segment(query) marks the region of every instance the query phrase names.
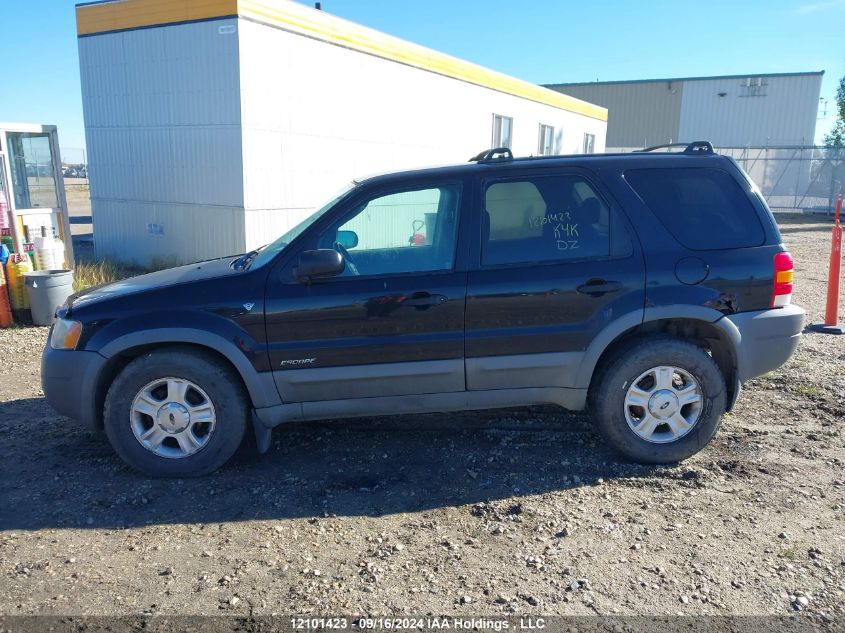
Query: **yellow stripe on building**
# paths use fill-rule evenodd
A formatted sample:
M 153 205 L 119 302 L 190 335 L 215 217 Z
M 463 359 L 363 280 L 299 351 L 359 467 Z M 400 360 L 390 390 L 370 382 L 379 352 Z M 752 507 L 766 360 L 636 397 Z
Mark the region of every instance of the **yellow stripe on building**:
M 601 107 L 388 35 L 288 0 L 275 1 L 245 0 L 116 0 L 111 2 L 77 6 L 77 30 L 79 36 L 235 15 L 326 42 L 540 103 L 607 122 L 607 110 Z
M 113 31 L 124 30 L 220 17 L 238 15 L 238 0 L 113 0 L 107 2 L 76 5 L 77 35 L 82 36 Z

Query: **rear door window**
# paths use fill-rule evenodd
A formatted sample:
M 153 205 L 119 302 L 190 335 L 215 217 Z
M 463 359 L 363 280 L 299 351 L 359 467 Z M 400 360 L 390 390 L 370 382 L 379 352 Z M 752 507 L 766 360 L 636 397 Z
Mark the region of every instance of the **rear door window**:
M 627 182 L 679 243 L 692 250 L 715 250 L 761 246 L 765 239 L 765 233 L 758 216 L 746 193 L 728 172 L 714 168 L 653 168 L 628 170 L 624 175 Z
M 482 215 L 482 264 L 486 266 L 565 261 L 628 255 L 631 250 L 630 238 L 619 220 L 598 195 L 589 182 L 580 176 L 567 174 L 556 176 L 542 176 L 492 182 L 485 187 Z

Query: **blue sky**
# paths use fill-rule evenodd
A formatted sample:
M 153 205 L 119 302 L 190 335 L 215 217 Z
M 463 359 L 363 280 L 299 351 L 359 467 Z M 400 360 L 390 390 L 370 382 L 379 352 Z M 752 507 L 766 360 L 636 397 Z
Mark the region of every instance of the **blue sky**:
M 826 70 L 821 96 L 828 100 L 828 117 L 818 121 L 819 137 L 832 126 L 836 83 L 845 72 L 845 0 L 603 0 L 323 0 L 323 8 L 340 16 L 536 83 Z M 58 124 L 64 157 L 74 161 L 84 144 L 74 9 L 72 0 L 0 0 L 0 16 L 5 94 L 0 99 L 0 120 Z

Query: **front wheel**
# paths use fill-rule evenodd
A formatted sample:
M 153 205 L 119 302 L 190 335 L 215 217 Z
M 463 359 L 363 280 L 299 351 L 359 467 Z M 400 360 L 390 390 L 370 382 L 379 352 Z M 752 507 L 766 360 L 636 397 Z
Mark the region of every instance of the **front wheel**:
M 726 407 L 726 390 L 724 377 L 712 357 L 705 351 L 691 343 L 670 337 L 660 336 L 641 340 L 625 348 L 612 360 L 598 380 L 591 395 L 591 407 L 597 428 L 611 446 L 630 459 L 642 463 L 669 463 L 681 461 L 701 450 L 715 435 Z
M 133 468 L 149 476 L 182 477 L 199 476 L 217 469 L 231 457 L 240 445 L 245 431 L 248 408 L 240 380 L 231 369 L 210 354 L 197 350 L 169 349 L 149 352 L 130 362 L 113 381 L 106 396 L 104 411 L 104 423 L 106 434 L 115 451 Z

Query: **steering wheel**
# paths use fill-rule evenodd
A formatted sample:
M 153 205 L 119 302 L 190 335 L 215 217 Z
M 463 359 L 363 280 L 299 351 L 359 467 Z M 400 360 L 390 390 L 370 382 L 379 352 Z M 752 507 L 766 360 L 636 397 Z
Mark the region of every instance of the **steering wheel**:
M 359 276 L 360 274 L 349 253 L 349 252 L 343 245 L 336 241 L 334 244 L 334 249 L 340 253 L 343 257 L 345 261 L 346 265 L 346 269 L 354 276 Z

